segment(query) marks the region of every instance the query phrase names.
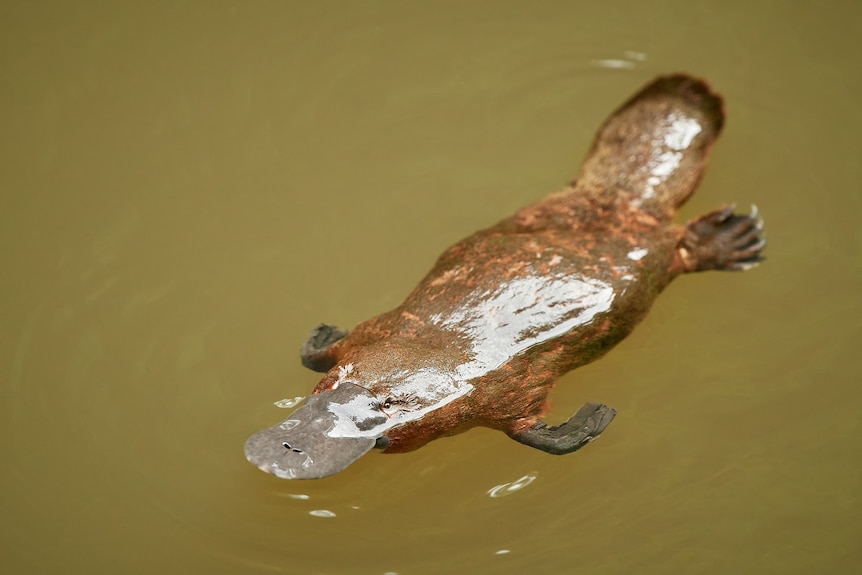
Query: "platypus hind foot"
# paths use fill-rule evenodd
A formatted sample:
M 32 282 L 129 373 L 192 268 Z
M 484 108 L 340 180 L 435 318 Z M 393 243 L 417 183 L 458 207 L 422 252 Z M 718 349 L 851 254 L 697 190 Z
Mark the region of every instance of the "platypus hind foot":
M 583 406 L 568 420 L 559 426 L 549 427 L 543 422 L 539 422 L 522 433 L 509 435 L 516 441 L 554 455 L 561 455 L 573 452 L 594 440 L 610 423 L 616 414 L 615 410 L 607 405 L 595 403 L 588 403 Z
M 330 349 L 332 345 L 345 337 L 348 332 L 339 330 L 336 326 L 321 324 L 311 331 L 300 351 L 302 365 L 314 371 L 324 373 L 330 370 L 337 362 L 337 358 L 330 353 Z
M 684 271 L 689 272 L 693 271 L 720 270 L 745 271 L 758 265 L 764 259 L 760 254 L 766 243 L 766 239 L 762 237 L 763 221 L 759 216 L 755 205 L 750 215 L 733 214 L 733 206 L 728 206 L 695 219 L 687 224 L 677 253 Z

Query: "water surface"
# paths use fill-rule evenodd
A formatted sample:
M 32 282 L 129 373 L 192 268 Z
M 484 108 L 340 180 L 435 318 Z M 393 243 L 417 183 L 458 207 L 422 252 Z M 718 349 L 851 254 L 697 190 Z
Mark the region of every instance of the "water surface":
M 402 2 L 155 2 L 132 4 L 6 1 L 0 9 L 0 442 L 0 569 L 5 573 L 359 574 L 520 573 L 848 573 L 862 562 L 862 443 L 859 420 L 862 329 L 862 171 L 862 110 L 859 106 L 862 4 L 691 2 L 644 3 Z M 261 473 L 242 458 L 246 436 L 286 416 L 273 402 L 307 394 L 318 379 L 299 365 L 297 350 L 309 329 L 322 320 L 347 327 L 398 304 L 446 246 L 569 182 L 603 117 L 653 76 L 678 70 L 707 77 L 727 99 L 728 122 L 704 182 L 680 217 L 693 217 L 730 201 L 761 207 L 770 240 L 767 263 L 748 274 L 703 274 L 676 281 L 633 335 L 604 359 L 565 377 L 553 393 L 551 420 L 563 420 L 587 400 L 609 403 L 620 413 L 599 441 L 577 454 L 556 459 L 481 428 L 404 455 L 368 455 L 341 474 L 318 482 L 290 483 Z

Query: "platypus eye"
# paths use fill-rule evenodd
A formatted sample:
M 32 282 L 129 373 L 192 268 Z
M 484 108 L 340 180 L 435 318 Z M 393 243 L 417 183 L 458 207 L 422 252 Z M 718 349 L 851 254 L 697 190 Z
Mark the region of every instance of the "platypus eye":
M 382 401 L 379 405 L 380 410 L 389 417 L 393 416 L 400 408 L 400 401 L 390 397 Z
M 378 403 L 378 408 L 388 416 L 392 417 L 399 413 L 411 410 L 416 406 L 416 398 L 409 396 L 404 397 L 400 396 L 392 397 L 391 396 Z

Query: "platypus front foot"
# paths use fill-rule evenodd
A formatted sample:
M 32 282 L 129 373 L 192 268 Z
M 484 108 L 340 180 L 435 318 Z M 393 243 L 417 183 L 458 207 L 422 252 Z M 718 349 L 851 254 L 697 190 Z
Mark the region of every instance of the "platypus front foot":
M 602 431 L 608 426 L 616 414 L 615 410 L 607 405 L 595 403 L 588 403 L 583 406 L 568 420 L 559 426 L 549 427 L 541 421 L 525 431 L 518 434 L 511 434 L 512 439 L 550 454 L 561 455 L 573 452 L 597 438 Z
M 346 336 L 348 332 L 339 330 L 336 326 L 321 324 L 311 331 L 300 351 L 302 365 L 314 371 L 325 373 L 337 364 L 337 358 L 331 352 L 331 346 Z

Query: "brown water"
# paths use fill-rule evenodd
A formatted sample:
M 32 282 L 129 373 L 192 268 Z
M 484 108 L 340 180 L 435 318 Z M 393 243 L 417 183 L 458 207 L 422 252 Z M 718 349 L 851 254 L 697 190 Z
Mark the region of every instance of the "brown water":
M 862 109 L 859 105 L 862 4 L 846 2 L 471 2 L 158 2 L 134 3 L 6 2 L 0 5 L 0 570 L 10 574 L 175 573 L 179 574 L 700 573 L 852 573 L 862 562 L 862 352 Z M 729 120 L 704 183 L 683 214 L 688 218 L 730 201 L 759 204 L 768 225 L 768 262 L 747 274 L 703 274 L 676 281 L 635 334 L 604 359 L 564 378 L 554 392 L 552 418 L 562 419 L 587 399 L 611 403 L 620 414 L 599 442 L 572 456 L 555 458 L 518 445 L 495 431 L 475 430 L 404 455 L 368 455 L 340 475 L 316 482 L 286 482 L 261 473 L 243 460 L 242 445 L 249 434 L 285 416 L 272 402 L 306 394 L 318 379 L 299 365 L 297 350 L 309 328 L 322 320 L 348 326 L 398 304 L 445 246 L 568 182 L 604 116 L 655 74 L 684 70 L 707 77 L 727 97 Z M 491 498 L 489 489 L 529 476 L 522 488 Z

